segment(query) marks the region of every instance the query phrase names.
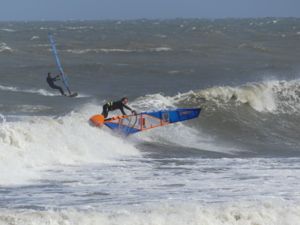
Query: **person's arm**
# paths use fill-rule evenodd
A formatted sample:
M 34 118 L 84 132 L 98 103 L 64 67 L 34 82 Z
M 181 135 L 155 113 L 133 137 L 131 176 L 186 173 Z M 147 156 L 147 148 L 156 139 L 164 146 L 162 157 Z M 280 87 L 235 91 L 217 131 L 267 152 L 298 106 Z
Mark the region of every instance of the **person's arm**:
M 123 107 L 124 107 L 129 110 L 132 111 L 133 111 L 130 107 L 124 104 L 123 103 Z
M 130 110 L 132 114 L 136 115 L 138 113 L 136 111 L 132 109 L 128 106 L 127 105 L 123 105 L 126 109 Z
M 123 107 L 121 107 L 120 110 L 121 111 L 123 115 L 127 115 L 125 112 Z

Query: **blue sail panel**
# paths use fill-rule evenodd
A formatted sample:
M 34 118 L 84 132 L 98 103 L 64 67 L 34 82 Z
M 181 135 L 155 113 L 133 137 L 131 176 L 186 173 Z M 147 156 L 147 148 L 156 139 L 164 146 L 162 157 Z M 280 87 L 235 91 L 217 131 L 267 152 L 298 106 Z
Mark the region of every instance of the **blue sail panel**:
M 136 129 L 136 128 L 125 125 L 118 124 L 110 122 L 105 122 L 105 125 L 111 129 L 123 134 L 127 135 L 136 133 L 141 131 L 142 130 Z
M 52 52 L 56 62 L 57 67 L 60 72 L 61 77 L 64 85 L 65 87 L 69 92 L 70 94 L 70 90 L 68 82 L 67 77 L 65 74 L 59 58 L 57 50 L 55 41 L 52 35 L 50 34 L 48 35 L 51 46 Z
M 188 120 L 193 119 L 198 117 L 202 109 L 198 108 L 182 109 L 166 110 L 159 111 L 153 112 L 143 112 L 137 115 L 121 116 L 109 120 L 104 123 L 106 126 L 113 130 L 123 134 L 128 135 L 147 130 L 152 129 L 174 123 Z
M 169 123 L 173 123 L 183 121 L 192 119 L 198 117 L 200 113 L 201 109 L 199 108 L 193 108 L 189 109 L 183 109 L 167 110 L 155 112 L 145 112 L 142 114 L 150 115 L 154 117 L 158 118 L 165 122 Z

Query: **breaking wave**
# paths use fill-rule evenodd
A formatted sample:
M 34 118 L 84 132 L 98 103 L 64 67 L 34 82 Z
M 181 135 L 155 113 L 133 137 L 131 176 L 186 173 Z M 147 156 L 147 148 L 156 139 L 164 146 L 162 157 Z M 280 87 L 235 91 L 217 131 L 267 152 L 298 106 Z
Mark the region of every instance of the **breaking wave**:
M 180 107 L 202 107 L 202 112 L 199 118 L 194 120 L 144 132 L 134 136 L 141 140 L 135 143 L 135 138 L 132 139 L 133 143 L 126 142 L 121 138 L 111 135 L 108 129 L 99 130 L 89 126 L 87 120 L 91 115 L 99 110 L 96 105 L 82 107 L 79 112 L 69 114 L 60 118 L 44 117 L 34 117 L 12 122 L 5 122 L 5 117 L 0 130 L 1 162 L 1 168 L 8 176 L 1 176 L 0 183 L 8 183 L 21 182 L 32 179 L 39 175 L 34 168 L 42 169 L 55 164 L 81 163 L 99 161 L 124 154 L 129 155 L 139 152 L 134 146 L 142 142 L 196 149 L 201 151 L 216 152 L 224 154 L 241 156 L 245 154 L 260 155 L 285 155 L 292 151 L 294 157 L 299 150 L 298 134 L 300 130 L 296 121 L 300 121 L 297 110 L 299 98 L 297 90 L 300 86 L 298 80 L 291 81 L 269 81 L 258 83 L 251 83 L 236 87 L 224 86 L 189 92 L 172 96 L 165 96 L 161 94 L 146 95 L 135 100 L 131 103 L 132 107 L 139 111 L 157 110 Z M 17 165 L 12 166 L 12 161 L 18 161 Z M 17 91 L 11 87 L 3 87 L 10 90 Z
M 137 99 L 133 106 L 143 111 L 161 109 L 183 107 L 201 107 L 202 111 L 199 118 L 187 123 L 187 127 L 183 124 L 177 124 L 171 127 L 162 128 L 160 133 L 153 129 L 141 137 L 155 142 L 172 143 L 176 146 L 184 146 L 206 151 L 220 152 L 227 154 L 236 154 L 240 156 L 246 155 L 259 156 L 277 156 L 296 155 L 300 154 L 299 149 L 299 139 L 297 135 L 300 131 L 298 124 L 300 121 L 300 80 L 282 81 L 269 81 L 254 83 L 248 83 L 237 87 L 225 86 L 214 87 L 196 91 L 191 91 L 173 96 L 165 96 L 161 94 L 148 95 Z
M 219 86 L 197 91 L 193 91 L 177 95 L 175 98 L 178 102 L 182 102 L 186 101 L 192 103 L 198 103 L 209 102 L 217 104 L 220 107 L 232 106 L 232 104 L 236 106 L 249 106 L 257 112 L 280 113 L 293 114 L 299 112 L 300 108 L 299 101 L 300 103 L 300 80 L 287 81 L 283 80 L 281 81 L 268 81 L 257 83 L 249 83 L 237 87 L 225 86 Z
M 57 118 L 49 117 L 21 117 L 15 121 L 7 122 L 5 117 L 2 118 L 2 123 L 0 127 L 0 169 L 2 173 L 0 180 L 0 185 L 22 184 L 36 179 L 40 179 L 40 171 L 50 168 L 56 165 L 66 165 L 102 162 L 107 163 L 116 158 L 127 155 L 135 155 L 139 153 L 135 147 L 124 140 L 98 128 L 93 127 L 89 125 L 88 120 L 91 111 L 95 111 L 95 107 L 91 107 L 87 112 L 75 113 L 71 113 L 65 116 Z

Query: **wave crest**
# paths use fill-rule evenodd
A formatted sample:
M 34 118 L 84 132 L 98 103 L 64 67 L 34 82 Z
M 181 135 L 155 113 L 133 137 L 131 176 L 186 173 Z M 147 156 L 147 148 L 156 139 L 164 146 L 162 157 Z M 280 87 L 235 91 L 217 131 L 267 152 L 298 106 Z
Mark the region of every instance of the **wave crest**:
M 283 80 L 281 81 L 268 81 L 257 83 L 247 83 L 247 84 L 235 87 L 227 86 L 220 86 L 208 88 L 203 90 L 187 92 L 187 93 L 177 95 L 175 98 L 178 102 L 183 102 L 185 101 L 196 104 L 201 104 L 205 102 L 209 102 L 217 104 L 219 107 L 223 107 L 235 105 L 237 106 L 248 105 L 256 111 L 260 112 L 281 113 L 285 113 L 289 114 L 299 112 L 300 108 L 299 104 L 300 100 L 300 80 L 287 81 Z

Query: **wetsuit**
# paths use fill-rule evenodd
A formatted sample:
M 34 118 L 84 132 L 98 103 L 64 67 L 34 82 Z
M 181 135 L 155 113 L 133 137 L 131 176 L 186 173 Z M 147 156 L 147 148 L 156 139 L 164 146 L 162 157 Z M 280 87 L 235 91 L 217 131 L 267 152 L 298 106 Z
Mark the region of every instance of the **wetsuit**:
M 59 90 L 62 95 L 66 95 L 65 94 L 63 90 L 60 86 L 55 85 L 54 82 L 58 80 L 58 78 L 56 77 L 53 78 L 50 76 L 47 77 L 47 82 L 49 86 L 53 89 L 55 89 Z
M 132 112 L 134 112 L 130 107 L 124 104 L 123 104 L 122 100 L 117 101 L 113 102 L 114 101 L 109 102 L 104 105 L 103 106 L 102 116 L 103 114 L 104 118 L 107 118 L 108 114 L 109 111 L 113 111 L 119 109 L 122 113 L 123 115 L 127 115 L 126 114 L 124 110 L 124 108 L 125 108 L 131 111 Z

